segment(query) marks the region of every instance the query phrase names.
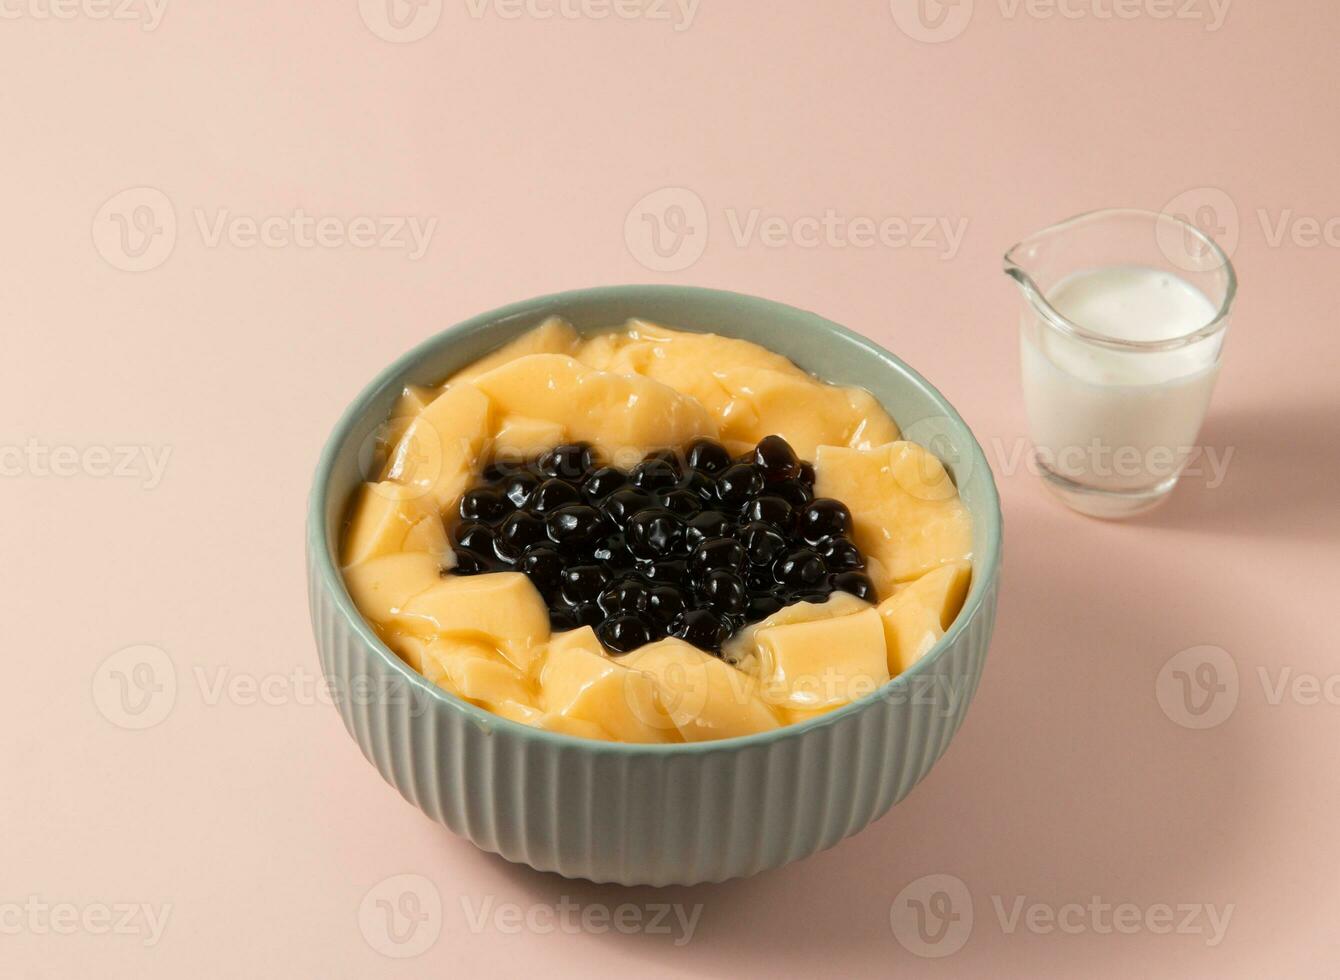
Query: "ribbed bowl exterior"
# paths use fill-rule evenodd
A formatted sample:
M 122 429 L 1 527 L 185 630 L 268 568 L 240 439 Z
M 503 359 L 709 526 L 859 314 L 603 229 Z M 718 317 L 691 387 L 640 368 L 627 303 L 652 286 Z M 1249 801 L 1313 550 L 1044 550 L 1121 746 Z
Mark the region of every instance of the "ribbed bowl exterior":
M 511 725 L 482 723 L 422 688 L 369 650 L 367 642 L 353 630 L 313 568 L 310 588 L 311 611 L 323 671 L 335 693 L 345 726 L 370 762 L 412 804 L 481 848 L 537 869 L 598 882 L 653 885 L 688 884 L 745 876 L 803 858 L 857 832 L 903 798 L 941 757 L 963 720 L 982 673 L 994 618 L 996 586 L 917 684 L 891 685 L 862 709 L 825 724 L 749 746 L 725 741 L 720 749 L 690 753 L 609 751 L 600 743 L 542 741 Z
M 862 829 L 909 793 L 940 757 L 963 721 L 982 674 L 995 616 L 1002 534 L 999 500 L 988 463 L 972 433 L 944 397 L 907 365 L 861 336 L 803 310 L 741 294 L 674 286 L 616 286 L 539 297 L 475 317 L 426 341 L 383 371 L 343 414 L 318 464 L 310 501 L 306 534 L 310 608 L 321 664 L 348 731 L 383 777 L 426 814 L 488 851 L 541 870 L 602 882 L 661 885 L 718 881 L 773 868 L 821 850 Z M 440 690 L 395 657 L 354 609 L 334 559 L 348 499 L 363 478 L 360 456 L 406 383 L 433 384 L 555 313 L 586 329 L 640 316 L 681 327 L 742 337 L 779 352 L 831 382 L 867 387 L 900 424 L 904 437 L 928 447 L 943 460 L 974 520 L 973 580 L 963 610 L 940 643 L 878 692 L 812 721 L 748 737 L 686 745 L 635 745 L 578 739 L 512 723 Z

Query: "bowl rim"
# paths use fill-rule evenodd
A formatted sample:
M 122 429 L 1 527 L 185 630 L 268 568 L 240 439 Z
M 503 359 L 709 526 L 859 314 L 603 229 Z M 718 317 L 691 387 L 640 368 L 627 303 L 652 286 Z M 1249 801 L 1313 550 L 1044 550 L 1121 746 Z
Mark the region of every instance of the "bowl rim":
M 673 284 L 625 284 L 580 288 L 536 296 L 481 313 L 434 333 L 400 356 L 373 378 L 338 418 L 320 453 L 309 494 L 306 535 L 308 577 L 319 575 L 319 581 L 308 585 L 324 589 L 348 628 L 361 640 L 362 647 L 426 696 L 476 726 L 563 747 L 619 756 L 639 755 L 678 756 L 732 751 L 801 737 L 854 716 L 897 691 L 905 693 L 917 676 L 927 673 L 978 616 L 999 575 L 1003 521 L 994 474 L 974 433 L 950 402 L 918 372 L 889 351 L 868 338 L 811 311 L 769 299 L 733 291 Z M 442 343 L 446 335 L 473 332 L 498 322 L 542 313 L 549 307 L 601 298 L 644 296 L 649 293 L 665 299 L 687 296 L 720 302 L 741 302 L 805 317 L 814 327 L 838 334 L 902 374 L 935 404 L 938 410 L 967 434 L 970 466 L 983 468 L 987 493 L 984 555 L 974 556 L 972 581 L 962 608 L 945 634 L 914 665 L 863 697 L 815 717 L 762 732 L 701 742 L 647 743 L 599 740 L 538 728 L 503 717 L 444 690 L 410 667 L 383 642 L 354 605 L 326 539 L 325 524 L 329 485 L 339 450 L 353 428 L 365 417 L 386 387 Z

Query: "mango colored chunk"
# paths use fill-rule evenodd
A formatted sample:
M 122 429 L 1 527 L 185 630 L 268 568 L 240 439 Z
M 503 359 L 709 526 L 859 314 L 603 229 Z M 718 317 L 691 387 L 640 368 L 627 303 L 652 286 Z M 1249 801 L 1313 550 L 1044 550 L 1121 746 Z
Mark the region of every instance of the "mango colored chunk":
M 544 707 L 550 712 L 601 726 L 614 738 L 621 741 L 644 742 L 680 741 L 678 731 L 660 704 L 656 683 L 646 674 L 630 669 L 607 655 L 589 626 L 556 635 L 551 642 L 540 675 Z
M 428 551 L 435 542 L 427 529 L 415 536 L 413 548 L 407 548 L 407 540 L 418 524 L 426 517 L 430 518 L 441 528 L 442 523 L 433 510 L 426 507 L 421 492 L 416 488 L 389 481 L 367 483 L 359 490 L 344 537 L 342 563 L 348 565 L 406 550 Z M 441 542 L 445 543 L 445 529 Z M 445 554 L 445 548 L 436 554 Z
M 768 434 L 777 434 L 786 439 L 801 458 L 813 460 L 820 444 L 863 448 L 897 439 L 898 428 L 867 391 L 824 384 L 811 377 L 750 366 L 718 371 L 714 377 L 731 398 L 721 417 L 723 437 L 754 444 Z
M 720 420 L 731 399 L 730 393 L 721 386 L 716 376 L 721 371 L 747 367 L 764 368 L 806 379 L 807 375 L 786 358 L 745 341 L 713 334 L 673 330 L 645 320 L 633 319 L 621 331 L 598 335 L 587 341 L 578 355 L 584 362 L 604 370 L 649 377 L 696 399 Z
M 470 382 L 504 364 L 525 356 L 539 353 L 572 355 L 580 345 L 580 338 L 570 323 L 560 317 L 554 316 L 548 318 L 537 327 L 474 362 L 451 377 L 448 383 Z
M 448 575 L 410 599 L 392 618 L 395 627 L 416 633 L 470 638 L 497 649 L 518 670 L 527 675 L 549 637 L 548 611 L 541 596 L 529 579 L 521 573 L 506 572 L 467 576 Z
M 562 424 L 571 440 L 591 443 L 609 459 L 626 464 L 652 449 L 681 445 L 698 436 L 716 436 L 716 424 L 699 402 L 651 379 L 593 370 L 570 357 L 553 354 L 532 354 L 509 362 L 474 380 L 477 387 L 503 412 Z
M 830 619 L 773 626 L 759 630 L 755 636 L 764 696 L 769 703 L 789 708 L 808 709 L 831 707 L 852 701 L 871 693 L 889 679 L 884 631 L 879 614 L 871 607 L 860 612 Z
M 971 578 L 971 562 L 961 560 L 948 563 L 932 570 L 914 581 L 898 586 L 893 594 L 877 606 L 883 625 L 888 655 L 888 668 L 891 675 L 897 675 L 909 667 L 934 646 L 950 626 L 962 607 Z
M 640 648 L 622 657 L 620 662 L 655 679 L 661 704 L 685 741 L 699 741 L 739 736 L 776 728 L 780 724 L 778 716 L 760 696 L 756 679 L 681 640 L 670 638 Z
M 876 560 L 892 582 L 910 581 L 945 563 L 972 557 L 971 517 L 939 459 L 915 443 L 898 441 L 869 450 L 858 450 L 825 445 L 816 453 L 816 496 L 837 498 L 845 503 L 853 515 L 855 542 L 865 555 Z
M 390 455 L 384 478 L 414 488 L 440 511 L 450 511 L 464 492 L 477 478 L 481 455 L 487 445 L 492 429 L 492 411 L 488 398 L 471 384 L 459 384 L 447 388 L 410 422 Z
M 872 608 L 870 604 L 846 592 L 837 591 L 830 594 L 826 601 L 817 603 L 809 602 L 796 602 L 784 607 L 766 618 L 741 630 L 727 641 L 723 648 L 723 653 L 726 660 L 754 673 L 758 673 L 755 638 L 758 631 L 774 626 L 825 620 L 850 615 Z
M 551 448 L 567 441 L 566 428 L 558 422 L 515 415 L 508 415 L 502 421 L 495 436 L 492 455 L 494 460 L 499 461 L 520 463 L 532 458 Z
M 544 730 L 595 740 L 610 741 L 610 736 L 601 726 L 579 719 L 541 710 L 532 706 L 515 702 L 505 702 L 492 709 L 503 717 Z
M 492 709 L 504 703 L 529 704 L 533 701 L 529 689 L 519 672 L 498 654 L 492 646 L 473 640 L 452 636 L 439 638 L 428 644 L 424 653 L 424 675 L 438 685 L 481 706 Z
M 440 393 L 441 389 L 412 384 L 406 386 L 389 415 L 390 419 L 411 418 L 421 414 L 426 408 Z
M 355 604 L 364 615 L 378 625 L 386 625 L 418 595 L 436 586 L 443 581 L 439 560 L 426 553 L 396 553 L 367 560 L 344 568 L 343 573 L 346 586 Z

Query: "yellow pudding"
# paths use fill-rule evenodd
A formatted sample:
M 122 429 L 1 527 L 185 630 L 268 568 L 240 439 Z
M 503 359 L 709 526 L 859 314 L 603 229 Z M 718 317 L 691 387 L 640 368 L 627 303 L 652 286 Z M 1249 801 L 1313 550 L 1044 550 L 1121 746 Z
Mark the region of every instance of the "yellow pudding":
M 825 384 L 775 353 L 740 339 L 678 331 L 642 320 L 587 337 L 555 317 L 433 387 L 411 386 L 395 404 L 372 476 L 355 495 L 340 547 L 346 586 L 360 612 L 404 662 L 450 693 L 516 722 L 583 737 L 634 742 L 702 741 L 750 734 L 805 720 L 865 696 L 916 662 L 947 630 L 963 604 L 971 573 L 971 522 L 951 479 L 933 454 L 899 438 L 899 428 L 868 391 Z

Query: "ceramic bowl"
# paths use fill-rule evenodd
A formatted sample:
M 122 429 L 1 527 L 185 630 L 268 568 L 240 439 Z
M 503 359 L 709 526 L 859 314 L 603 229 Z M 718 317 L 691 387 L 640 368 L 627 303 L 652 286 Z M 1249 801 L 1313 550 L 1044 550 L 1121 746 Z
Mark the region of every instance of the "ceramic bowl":
M 1002 533 L 998 496 L 987 461 L 968 427 L 943 396 L 907 365 L 869 340 L 812 313 L 767 300 L 728 292 L 664 285 L 592 288 L 536 298 L 474 317 L 431 338 L 382 371 L 345 412 L 334 428 L 317 466 L 306 525 L 310 609 L 321 665 L 348 731 L 383 778 L 427 815 L 486 850 L 543 871 L 600 882 L 659 885 L 719 881 L 779 866 L 827 848 L 868 825 L 909 793 L 942 755 L 962 722 L 983 670 L 994 620 Z M 816 719 L 761 734 L 704 743 L 655 745 L 592 741 L 523 726 L 468 703 L 426 681 L 386 647 L 353 606 L 336 565 L 337 539 L 352 493 L 363 478 L 367 448 L 406 383 L 433 384 L 556 313 L 583 330 L 612 326 L 636 315 L 682 329 L 742 337 L 786 356 L 826 381 L 868 388 L 896 420 L 905 436 L 936 453 L 951 473 L 974 521 L 974 572 L 966 603 L 944 638 L 911 668 L 872 694 Z

